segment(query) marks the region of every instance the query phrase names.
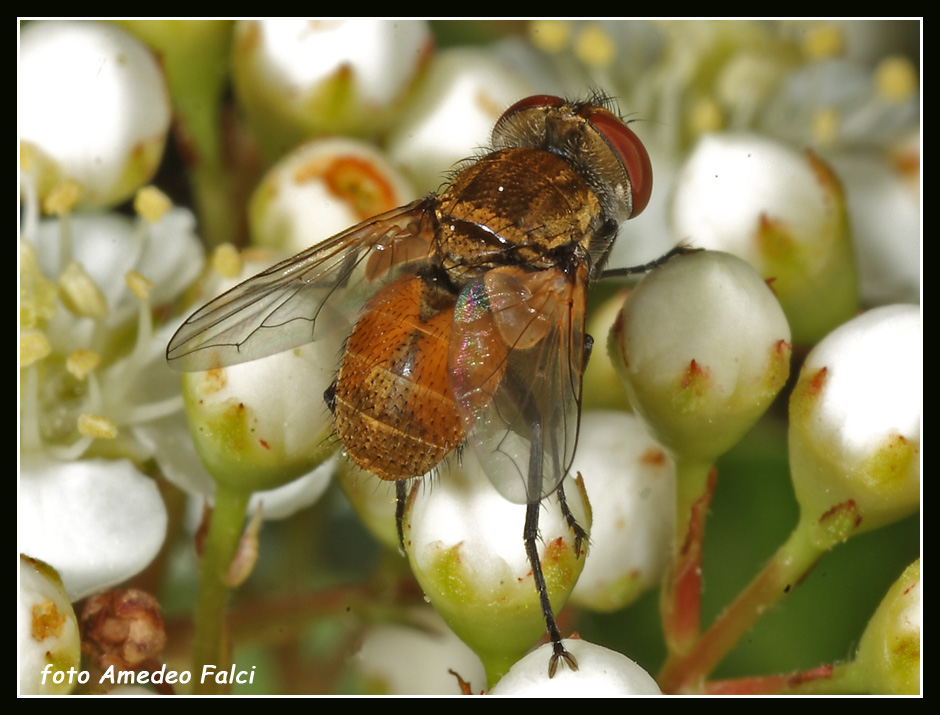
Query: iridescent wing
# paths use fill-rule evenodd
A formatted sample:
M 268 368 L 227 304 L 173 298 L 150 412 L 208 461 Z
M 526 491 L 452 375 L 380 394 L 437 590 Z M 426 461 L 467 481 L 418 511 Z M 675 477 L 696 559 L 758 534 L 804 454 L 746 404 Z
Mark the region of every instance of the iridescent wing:
M 492 270 L 463 290 L 456 305 L 450 357 L 451 384 L 466 432 L 492 482 L 504 497 L 515 503 L 532 503 L 557 490 L 571 466 L 578 439 L 582 375 L 585 364 L 584 318 L 587 282 L 587 270 L 581 266 L 573 275 L 557 268 L 534 272 L 514 267 L 503 267 Z
M 250 361 L 303 345 L 349 325 L 350 319 L 341 305 L 362 306 L 394 269 L 428 260 L 432 231 L 428 216 L 433 210 L 433 197 L 426 197 L 368 220 L 258 274 L 211 301 L 187 319 L 171 340 L 167 349 L 167 360 L 172 368 L 185 372 L 206 370 Z

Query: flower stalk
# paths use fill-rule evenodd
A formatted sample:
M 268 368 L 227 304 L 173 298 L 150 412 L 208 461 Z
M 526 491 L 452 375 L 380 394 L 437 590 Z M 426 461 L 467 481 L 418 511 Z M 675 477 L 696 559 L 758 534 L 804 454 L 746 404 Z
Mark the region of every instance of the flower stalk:
M 200 564 L 199 597 L 195 613 L 195 634 L 193 648 L 193 673 L 201 674 L 205 665 L 217 666 L 218 672 L 223 672 L 229 664 L 230 656 L 226 625 L 226 607 L 231 590 L 227 577 L 238 548 L 246 515 L 251 492 L 232 488 L 217 482 L 215 502 Z M 195 683 L 195 693 L 200 694 L 223 694 L 226 688 L 210 677 L 203 683 L 201 677 Z
M 706 514 L 715 486 L 717 474 L 714 467 L 709 467 L 680 458 L 676 463 L 677 475 L 676 529 L 671 569 L 665 579 L 661 595 L 660 610 L 667 647 L 670 653 L 677 654 L 688 651 L 700 634 L 702 561 Z
M 707 676 L 724 658 L 769 608 L 781 600 L 803 579 L 816 563 L 829 549 L 845 540 L 854 530 L 858 522 L 853 517 L 854 505 L 848 504 L 841 508 L 834 509 L 818 519 L 802 518 L 790 536 L 761 571 L 716 620 L 701 637 L 684 652 L 673 652 L 667 659 L 657 679 L 665 693 L 701 692 Z

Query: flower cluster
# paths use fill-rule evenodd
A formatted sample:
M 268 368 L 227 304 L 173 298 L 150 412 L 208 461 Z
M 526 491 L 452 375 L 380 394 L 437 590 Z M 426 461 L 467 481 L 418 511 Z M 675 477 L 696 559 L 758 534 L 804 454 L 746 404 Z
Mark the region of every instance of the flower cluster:
M 713 21 L 488 23 L 270 20 L 216 21 L 25 22 L 20 37 L 19 419 L 20 683 L 21 693 L 103 692 L 107 687 L 57 675 L 113 667 L 130 672 L 232 670 L 204 683 L 179 681 L 176 692 L 353 692 L 593 696 L 674 693 L 919 693 L 921 611 L 919 550 L 922 372 L 920 296 L 920 126 L 918 25 L 913 22 Z M 614 96 L 651 155 L 656 186 L 646 213 L 622 228 L 606 267 L 649 266 L 619 294 L 599 286 L 586 320 L 595 344 L 585 370 L 577 450 L 563 489 L 539 503 L 538 576 L 526 553 L 527 508 L 501 496 L 469 441 L 429 474 L 396 488 L 352 464 L 333 432 L 331 394 L 346 341 L 368 294 L 355 290 L 318 311 L 312 343 L 282 351 L 247 343 L 241 364 L 205 365 L 180 377 L 167 366 L 166 347 L 187 314 L 248 277 L 351 226 L 441 188 L 454 166 L 480 154 L 500 113 L 525 95 L 590 96 Z M 534 582 L 541 577 L 571 660 L 549 677 L 543 610 Z M 758 619 L 798 586 L 831 623 L 808 625 L 812 614 L 788 603 L 758 624 Z M 833 578 L 820 587 L 809 570 L 822 558 Z

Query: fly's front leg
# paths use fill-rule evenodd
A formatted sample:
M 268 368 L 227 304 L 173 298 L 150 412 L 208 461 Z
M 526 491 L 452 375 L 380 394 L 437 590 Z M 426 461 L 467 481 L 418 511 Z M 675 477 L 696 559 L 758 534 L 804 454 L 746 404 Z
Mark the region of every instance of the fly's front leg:
M 604 270 L 599 277 L 602 279 L 613 278 L 617 277 L 621 278 L 633 275 L 646 273 L 665 264 L 674 257 L 698 252 L 704 249 L 699 248 L 695 248 L 685 244 L 681 244 L 676 246 L 662 256 L 648 263 L 637 266 Z
M 403 530 L 403 521 L 407 495 L 406 485 L 404 479 L 400 479 L 396 481 L 396 513 L 395 511 L 397 533 L 401 552 L 404 556 L 405 552 L 405 548 Z

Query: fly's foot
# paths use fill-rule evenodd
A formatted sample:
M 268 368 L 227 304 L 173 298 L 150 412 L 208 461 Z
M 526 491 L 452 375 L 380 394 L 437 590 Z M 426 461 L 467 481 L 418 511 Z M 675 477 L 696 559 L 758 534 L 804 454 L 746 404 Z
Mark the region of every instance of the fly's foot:
M 572 671 L 578 671 L 578 664 L 576 658 L 569 652 L 565 648 L 561 641 L 557 641 L 553 643 L 553 653 L 550 659 L 548 671 L 549 677 L 553 678 L 557 670 L 560 659 L 564 661 Z

